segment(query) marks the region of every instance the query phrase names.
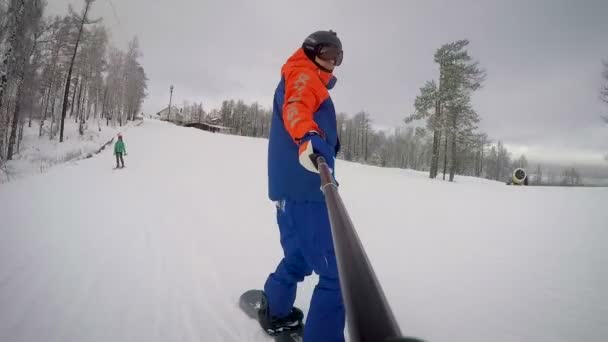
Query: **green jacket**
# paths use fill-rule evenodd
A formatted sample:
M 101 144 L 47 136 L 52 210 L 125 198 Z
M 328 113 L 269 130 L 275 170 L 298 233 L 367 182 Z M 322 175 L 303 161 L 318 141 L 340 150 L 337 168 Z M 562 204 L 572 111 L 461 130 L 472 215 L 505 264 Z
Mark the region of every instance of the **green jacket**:
M 115 143 L 114 148 L 114 154 L 120 153 L 125 154 L 126 154 L 126 150 L 124 142 L 120 140 L 119 140 Z

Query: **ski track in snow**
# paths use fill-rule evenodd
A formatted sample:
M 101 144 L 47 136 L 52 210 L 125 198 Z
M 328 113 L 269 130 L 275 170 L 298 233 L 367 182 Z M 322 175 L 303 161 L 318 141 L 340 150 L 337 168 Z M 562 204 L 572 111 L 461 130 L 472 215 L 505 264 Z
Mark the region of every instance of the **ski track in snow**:
M 90 160 L 55 167 L 44 174 L 0 185 L 0 341 L 269 341 L 257 324 L 238 309 L 237 298 L 244 290 L 261 287 L 282 256 L 272 203 L 267 199 L 266 140 L 213 134 L 147 119 L 142 126 L 124 132 L 127 152 L 125 169 L 112 171 L 115 162 L 110 148 Z M 608 251 L 608 211 L 608 188 L 582 188 L 508 187 L 500 183 L 460 176 L 455 183 L 428 180 L 426 174 L 408 170 L 385 169 L 338 161 L 337 172 L 341 193 L 404 334 L 423 338 L 430 342 L 473 341 L 608 341 Z M 314 275 L 300 285 L 296 304 L 305 311 L 316 280 Z

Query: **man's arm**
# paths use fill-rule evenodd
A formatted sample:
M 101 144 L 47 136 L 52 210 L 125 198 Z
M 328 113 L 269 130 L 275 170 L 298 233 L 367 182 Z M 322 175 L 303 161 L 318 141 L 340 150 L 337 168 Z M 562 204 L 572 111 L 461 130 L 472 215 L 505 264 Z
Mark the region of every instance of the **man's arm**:
M 306 135 L 311 132 L 322 134 L 317 124 L 314 120 L 314 114 L 322 102 L 326 100 L 329 95 L 318 77 L 308 70 L 296 70 L 285 76 L 285 99 L 283 107 L 283 121 L 287 131 L 296 144 Z

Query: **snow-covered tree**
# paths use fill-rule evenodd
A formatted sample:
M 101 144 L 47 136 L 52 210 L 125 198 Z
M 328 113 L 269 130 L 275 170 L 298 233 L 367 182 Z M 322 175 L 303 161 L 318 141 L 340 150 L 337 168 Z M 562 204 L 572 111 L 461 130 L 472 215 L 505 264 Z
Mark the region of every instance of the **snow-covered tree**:
M 124 88 L 125 92 L 124 107 L 123 112 L 126 116 L 127 120 L 134 120 L 136 115 L 140 111 L 144 98 L 148 95 L 146 94 L 147 86 L 147 77 L 143 67 L 139 64 L 139 59 L 142 55 L 139 45 L 139 41 L 137 37 L 135 37 L 129 42 L 129 46 L 124 59 Z
M 464 140 L 463 136 L 477 128 L 472 126 L 478 121 L 477 115 L 469 105 L 471 92 L 480 88 L 485 76 L 485 72 L 479 68 L 478 63 L 473 61 L 465 48 L 469 45 L 469 40 L 462 40 L 443 45 L 435 53 L 434 60 L 439 66 L 439 74 L 437 82 L 435 80 L 429 81 L 420 89 L 420 94 L 414 101 L 415 112 L 405 119 L 406 123 L 416 120 L 426 120 L 428 129 L 433 131 L 433 142 L 430 174 L 430 178 L 435 178 L 438 172 L 442 141 L 444 141 L 443 157 L 444 161 L 444 179 L 448 161 L 448 151 L 452 154 L 451 161 L 451 173 L 455 173 L 459 140 Z M 448 150 L 448 143 L 452 144 L 452 149 Z
M 0 46 L 4 46 L 3 58 L 0 64 L 0 158 L 12 159 L 14 153 L 19 144 L 18 137 L 22 135 L 17 132 L 22 132 L 23 117 L 22 113 L 23 107 L 31 103 L 26 100 L 31 100 L 35 79 L 35 71 L 40 63 L 38 39 L 42 36 L 43 29 L 41 21 L 43 12 L 46 5 L 46 1 L 21 1 L 11 0 L 6 13 L 7 15 L 2 24 L 6 29 L 7 33 L 5 42 L 0 42 Z
M 488 178 L 493 179 L 498 181 L 502 181 L 510 177 L 512 172 L 513 172 L 510 154 L 503 144 L 500 140 L 496 145 L 492 145 L 486 158 L 485 165 L 486 163 L 486 173 Z
M 85 5 L 82 14 L 80 15 L 74 12 L 70 5 L 70 12 L 73 21 L 77 22 L 79 27 L 74 46 L 70 63 L 68 69 L 61 114 L 60 136 L 59 141 L 63 142 L 64 135 L 65 119 L 67 111 L 68 101 L 72 79 L 72 74 L 78 50 L 85 24 L 91 24 L 95 21 L 89 21 L 88 16 L 92 3 L 96 0 L 84 0 Z M 72 96 L 72 111 L 73 113 L 74 105 L 74 96 Z M 73 94 L 76 94 L 75 88 Z

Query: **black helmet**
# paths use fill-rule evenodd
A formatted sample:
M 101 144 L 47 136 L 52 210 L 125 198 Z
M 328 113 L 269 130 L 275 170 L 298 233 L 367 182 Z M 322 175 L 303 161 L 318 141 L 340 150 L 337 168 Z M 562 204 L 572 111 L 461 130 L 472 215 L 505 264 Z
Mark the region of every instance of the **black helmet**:
M 341 64 L 342 60 L 342 44 L 335 31 L 330 30 L 328 31 L 318 31 L 311 34 L 306 38 L 302 45 L 302 47 L 307 57 L 314 62 L 316 57 L 320 55 L 322 49 L 326 47 L 332 48 L 338 53 L 335 60 L 337 66 Z

